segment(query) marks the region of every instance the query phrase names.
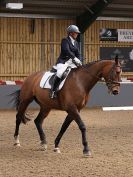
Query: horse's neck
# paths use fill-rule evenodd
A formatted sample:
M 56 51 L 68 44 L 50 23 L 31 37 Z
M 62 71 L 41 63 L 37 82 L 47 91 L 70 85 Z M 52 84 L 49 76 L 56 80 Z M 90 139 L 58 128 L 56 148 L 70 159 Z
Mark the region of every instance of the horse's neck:
M 82 79 L 81 77 L 82 81 L 82 84 L 84 84 L 85 90 L 88 92 L 91 90 L 98 81 L 99 80 L 102 73 L 101 74 L 102 70 L 102 69 L 104 65 L 100 62 L 96 62 L 98 63 L 92 64 L 92 66 L 89 66 L 89 65 L 82 69 L 83 74 L 84 72 Z

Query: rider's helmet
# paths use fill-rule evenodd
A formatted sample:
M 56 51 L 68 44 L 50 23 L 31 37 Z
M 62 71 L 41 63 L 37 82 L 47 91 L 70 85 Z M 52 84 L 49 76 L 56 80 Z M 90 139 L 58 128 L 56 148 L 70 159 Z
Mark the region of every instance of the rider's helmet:
M 79 33 L 80 33 L 79 28 L 75 25 L 71 25 L 67 28 L 67 32 L 68 34 L 72 32 Z

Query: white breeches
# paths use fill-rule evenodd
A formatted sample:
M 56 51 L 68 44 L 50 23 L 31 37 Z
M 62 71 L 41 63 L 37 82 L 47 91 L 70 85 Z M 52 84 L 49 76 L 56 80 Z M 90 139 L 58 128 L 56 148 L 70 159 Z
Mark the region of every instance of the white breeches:
M 76 68 L 77 67 L 72 61 L 72 59 L 70 59 L 66 62 L 65 63 L 65 64 L 60 63 L 54 66 L 53 66 L 56 70 L 57 68 L 57 75 L 60 79 L 67 68 L 68 66 L 72 68 Z

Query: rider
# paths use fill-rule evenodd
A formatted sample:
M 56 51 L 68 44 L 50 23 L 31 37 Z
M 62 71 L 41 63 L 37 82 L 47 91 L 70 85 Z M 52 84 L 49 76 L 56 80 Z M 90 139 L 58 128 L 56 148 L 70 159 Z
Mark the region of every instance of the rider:
M 75 25 L 71 25 L 67 28 L 67 32 L 68 36 L 67 37 L 62 39 L 61 44 L 61 52 L 56 64 L 56 65 L 52 67 L 57 70 L 57 72 L 55 76 L 53 85 L 51 89 L 51 98 L 57 97 L 56 96 L 57 87 L 58 87 L 62 76 L 65 71 L 68 67 L 75 68 L 82 65 L 82 63 L 80 59 L 80 55 L 78 42 L 76 40 L 77 37 L 80 32 L 78 27 Z

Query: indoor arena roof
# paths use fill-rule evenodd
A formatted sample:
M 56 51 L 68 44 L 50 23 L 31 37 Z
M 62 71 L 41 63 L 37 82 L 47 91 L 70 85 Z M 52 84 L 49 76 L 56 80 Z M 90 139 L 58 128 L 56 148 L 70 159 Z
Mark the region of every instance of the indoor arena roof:
M 84 12 L 86 11 L 90 11 L 91 13 L 91 6 L 95 4 L 98 0 L 0 0 L 0 13 L 3 14 L 7 13 L 18 14 L 35 14 L 44 15 L 46 16 L 51 15 L 57 17 L 67 17 L 71 18 L 76 17 L 80 15 Z M 109 17 L 126 17 L 133 18 L 133 0 L 113 0 L 107 7 L 106 6 L 100 15 L 100 16 Z M 6 8 L 6 4 L 9 3 L 23 3 L 23 8 L 19 10 Z M 105 2 L 109 0 L 99 0 Z

